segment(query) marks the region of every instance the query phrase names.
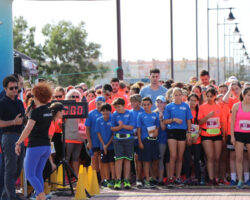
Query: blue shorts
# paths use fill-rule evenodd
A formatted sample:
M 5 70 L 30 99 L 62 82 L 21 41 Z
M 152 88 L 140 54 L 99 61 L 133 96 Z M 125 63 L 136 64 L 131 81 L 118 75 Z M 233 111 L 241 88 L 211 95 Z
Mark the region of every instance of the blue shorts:
M 101 159 L 102 163 L 106 163 L 115 162 L 114 156 L 115 156 L 113 148 L 112 150 L 108 150 L 106 155 L 104 154 L 104 150 L 101 150 Z
M 144 139 L 142 142 L 144 146 L 144 149 L 139 149 L 139 154 L 138 152 L 139 157 L 139 161 L 151 162 L 151 161 L 155 160 L 159 160 L 160 158 L 159 148 L 159 144 L 157 140 L 154 140 Z

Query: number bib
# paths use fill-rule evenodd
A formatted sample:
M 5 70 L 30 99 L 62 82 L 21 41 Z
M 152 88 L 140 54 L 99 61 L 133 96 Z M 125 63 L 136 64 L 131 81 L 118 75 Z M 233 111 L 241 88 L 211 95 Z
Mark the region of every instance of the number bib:
M 199 133 L 199 125 L 193 124 L 191 126 L 191 136 L 194 137 Z
M 147 129 L 149 137 L 153 137 L 153 133 L 152 133 L 156 128 L 156 126 L 149 126 L 151 127 L 147 127 Z
M 213 129 L 221 127 L 220 126 L 220 121 L 218 117 L 214 118 L 209 118 L 206 123 L 207 129 Z
M 52 154 L 56 152 L 55 149 L 54 142 L 51 142 L 51 154 Z
M 240 120 L 239 122 L 239 126 L 241 130 L 246 131 L 250 131 L 250 120 Z

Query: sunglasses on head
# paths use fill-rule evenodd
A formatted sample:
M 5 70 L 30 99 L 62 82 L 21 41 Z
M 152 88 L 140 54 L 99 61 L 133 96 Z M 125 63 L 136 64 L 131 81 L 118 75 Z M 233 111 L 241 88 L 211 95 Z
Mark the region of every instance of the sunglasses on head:
M 62 98 L 62 95 L 57 95 L 59 96 L 54 96 L 54 98 Z
M 9 87 L 9 90 L 14 90 L 12 89 L 18 90 L 18 86 L 14 86 L 16 87 Z
M 79 96 L 76 96 L 72 95 L 71 98 L 79 98 Z

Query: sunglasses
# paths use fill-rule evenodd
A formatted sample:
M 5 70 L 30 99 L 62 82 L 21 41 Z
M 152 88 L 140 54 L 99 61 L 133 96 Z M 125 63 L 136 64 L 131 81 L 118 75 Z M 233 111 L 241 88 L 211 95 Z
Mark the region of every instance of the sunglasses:
M 130 91 L 125 91 L 126 94 L 130 93 L 128 92 Z
M 57 95 L 59 96 L 54 96 L 54 98 L 62 98 L 62 95 Z
M 9 90 L 14 90 L 12 89 L 18 90 L 18 86 L 14 86 L 16 87 L 9 87 Z
M 79 98 L 79 96 L 76 96 L 72 95 L 71 98 Z
M 100 94 L 103 92 L 99 91 L 96 93 L 100 95 Z

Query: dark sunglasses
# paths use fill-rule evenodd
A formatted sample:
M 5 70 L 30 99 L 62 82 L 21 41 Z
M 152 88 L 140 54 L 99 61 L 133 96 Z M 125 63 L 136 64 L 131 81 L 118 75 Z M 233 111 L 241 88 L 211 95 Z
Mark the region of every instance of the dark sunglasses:
M 16 87 L 9 87 L 9 90 L 14 90 L 12 89 L 18 90 L 18 86 L 14 86 Z
M 130 93 L 128 92 L 130 91 L 125 91 L 126 94 Z
M 62 98 L 62 95 L 57 95 L 59 96 L 54 96 L 54 98 Z
M 71 98 L 79 98 L 79 96 L 76 96 L 72 95 Z

